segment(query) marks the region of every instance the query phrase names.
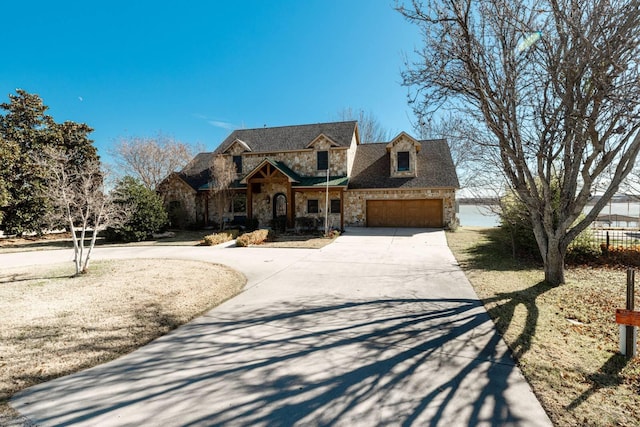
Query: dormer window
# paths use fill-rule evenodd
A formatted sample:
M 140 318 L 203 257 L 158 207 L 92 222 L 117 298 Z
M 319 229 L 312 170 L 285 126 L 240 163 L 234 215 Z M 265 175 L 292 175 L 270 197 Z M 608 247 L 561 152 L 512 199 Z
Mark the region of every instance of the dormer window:
M 242 156 L 240 155 L 234 155 L 232 159 L 235 166 L 236 172 L 237 173 L 242 173 Z
M 412 137 L 402 131 L 399 135 L 385 146 L 389 154 L 390 172 L 390 177 L 395 178 L 410 178 L 418 176 L 418 154 L 421 148 L 421 144 Z
M 397 154 L 397 169 L 399 172 L 404 171 L 410 171 L 410 153 L 407 151 L 398 151 Z
M 318 151 L 317 154 L 317 170 L 327 170 L 329 161 L 328 155 L 328 151 Z

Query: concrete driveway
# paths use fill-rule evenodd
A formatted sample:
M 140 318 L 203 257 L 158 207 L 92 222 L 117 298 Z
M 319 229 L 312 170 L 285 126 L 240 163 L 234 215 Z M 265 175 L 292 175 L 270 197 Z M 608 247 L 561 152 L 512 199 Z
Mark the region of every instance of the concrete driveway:
M 227 264 L 245 273 L 249 280 L 245 292 L 177 330 L 118 360 L 25 390 L 14 397 L 10 404 L 37 425 L 136 426 L 191 426 L 234 425 L 447 426 L 492 425 L 547 426 L 551 424 L 449 250 L 443 231 L 410 229 L 352 229 L 322 250 L 246 248 L 166 247 L 111 248 L 97 249 L 95 258 L 150 257 L 202 259 Z M 58 260 L 71 254 L 67 252 L 0 255 L 0 265 Z

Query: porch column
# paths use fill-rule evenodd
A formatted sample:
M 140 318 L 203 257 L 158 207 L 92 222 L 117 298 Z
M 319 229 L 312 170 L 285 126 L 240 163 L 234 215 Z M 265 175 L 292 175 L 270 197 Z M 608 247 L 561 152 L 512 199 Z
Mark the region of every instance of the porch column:
M 340 190 L 340 231 L 344 230 L 344 188 L 341 187 Z
M 207 226 L 208 226 L 209 222 L 209 191 L 206 191 L 205 193 L 204 202 L 205 206 L 204 213 L 205 216 L 204 221 L 204 225 Z
M 290 229 L 291 228 L 295 227 L 295 193 L 292 186 L 291 182 L 287 182 L 287 225 Z
M 252 218 L 252 187 L 251 182 L 247 181 L 247 189 L 246 196 L 247 194 L 247 199 L 246 203 L 247 203 L 246 209 L 247 215 L 247 220 L 251 220 Z

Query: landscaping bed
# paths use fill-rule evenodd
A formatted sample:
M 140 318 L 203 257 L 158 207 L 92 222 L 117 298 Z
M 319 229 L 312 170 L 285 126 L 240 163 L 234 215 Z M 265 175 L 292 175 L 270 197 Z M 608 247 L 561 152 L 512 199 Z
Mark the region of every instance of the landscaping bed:
M 460 227 L 456 232 L 447 233 L 449 246 L 511 350 L 525 376 L 555 425 L 560 426 L 637 426 L 640 419 L 640 357 L 629 360 L 618 353 L 619 328 L 615 321 L 615 309 L 625 307 L 626 273 L 625 268 L 598 266 L 568 266 L 566 273 L 566 284 L 556 287 L 545 284 L 542 267 L 533 261 L 512 257 L 510 249 L 500 238 L 497 228 Z M 640 298 L 636 297 L 636 307 L 640 307 Z

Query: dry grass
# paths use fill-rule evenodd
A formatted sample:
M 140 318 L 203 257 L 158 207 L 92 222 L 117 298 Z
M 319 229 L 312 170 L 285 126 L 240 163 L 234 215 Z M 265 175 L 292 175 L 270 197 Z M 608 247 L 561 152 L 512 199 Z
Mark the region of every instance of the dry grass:
M 315 235 L 278 235 L 273 240 L 269 240 L 255 247 L 285 248 L 296 248 L 319 249 L 333 242 L 335 238 L 318 237 Z
M 33 385 L 114 359 L 133 350 L 181 325 L 240 292 L 246 282 L 244 276 L 224 266 L 194 261 L 140 260 L 94 262 L 90 274 L 72 278 L 73 265 L 43 266 L 3 269 L 0 275 L 0 392 L 0 425 L 9 424 L 13 413 L 7 404 L 8 398 L 18 391 Z
M 70 235 L 66 232 L 38 237 L 16 238 L 0 238 L 0 253 L 18 252 L 40 250 L 69 249 L 73 247 Z M 107 245 L 114 246 L 194 246 L 201 245 L 206 236 L 211 234 L 212 230 L 188 231 L 176 231 L 174 236 L 165 238 L 140 242 L 124 243 L 114 243 L 106 242 L 100 237 L 95 246 L 103 246 Z M 319 249 L 333 242 L 334 239 L 321 237 L 313 235 L 282 234 L 271 241 L 267 241 L 255 247 L 299 248 Z
M 543 282 L 544 275 L 540 266 L 511 258 L 508 246 L 494 243 L 496 230 L 465 227 L 447 234 L 449 245 L 513 353 L 526 377 L 555 425 L 562 426 L 590 425 L 597 426 L 637 426 L 640 419 L 640 357 L 629 361 L 617 353 L 619 328 L 615 323 L 615 308 L 624 308 L 626 287 L 626 271 L 600 268 L 576 267 L 569 268 L 566 273 L 566 284 L 558 287 L 550 287 Z M 636 297 L 636 305 L 640 306 L 640 299 Z
M 42 250 L 65 249 L 73 248 L 73 244 L 70 233 L 56 233 L 47 235 L 19 238 L 15 237 L 7 238 L 0 238 L 0 253 L 21 252 L 27 251 Z M 116 246 L 195 246 L 199 245 L 205 236 L 211 234 L 211 230 L 201 230 L 197 231 L 182 230 L 174 231 L 174 236 L 139 242 L 124 243 L 118 242 L 108 242 L 99 236 L 96 242 L 96 246 L 106 246 L 104 245 Z M 89 239 L 87 239 L 87 244 L 89 243 Z

